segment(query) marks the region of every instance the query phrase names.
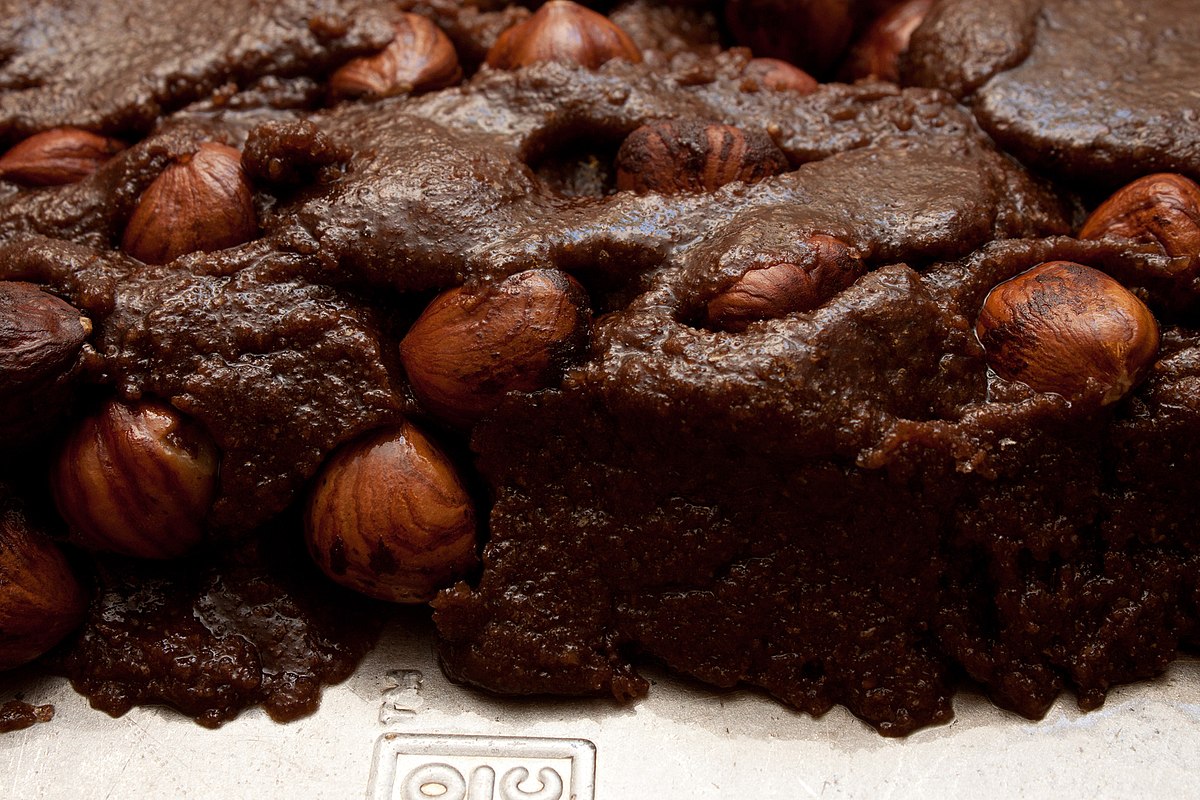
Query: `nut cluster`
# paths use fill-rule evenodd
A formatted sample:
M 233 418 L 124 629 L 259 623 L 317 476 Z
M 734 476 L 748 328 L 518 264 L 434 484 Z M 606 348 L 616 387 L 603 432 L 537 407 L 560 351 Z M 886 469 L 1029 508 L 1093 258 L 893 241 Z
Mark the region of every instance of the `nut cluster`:
M 146 189 L 127 225 L 122 242 L 122 250 L 148 264 L 164 264 L 190 252 L 219 250 L 241 244 L 257 236 L 258 228 L 251 186 L 242 167 L 240 151 L 223 144 L 206 141 L 192 154 L 180 158 L 166 168 Z
M 654 122 L 634 130 L 623 142 L 616 156 L 618 189 L 642 193 L 651 192 L 666 194 L 709 192 L 734 181 L 753 183 L 788 170 L 789 165 L 785 155 L 764 131 L 746 130 L 719 123 L 687 118 Z
M 394 24 L 395 37 L 384 50 L 374 55 L 353 59 L 334 72 L 330 79 L 330 92 L 334 99 L 368 97 L 384 97 L 440 89 L 457 83 L 463 76 L 453 44 L 435 23 L 418 14 L 402 13 Z
M 1102 406 L 1118 401 L 1143 379 L 1158 356 L 1159 328 L 1151 311 L 1134 295 L 1115 280 L 1093 268 L 1070 262 L 1045 262 L 995 287 L 986 298 L 976 323 L 976 333 L 985 350 L 988 365 L 1003 378 L 1025 384 L 1039 392 L 1056 393 L 1072 399 L 1096 398 Z
M 71 528 L 73 540 L 88 549 L 145 558 L 166 559 L 183 555 L 204 537 L 204 525 L 216 494 L 219 452 L 204 430 L 170 406 L 149 402 L 132 405 L 112 399 L 97 413 L 85 418 L 67 438 L 51 477 L 56 506 Z
M 342 448 L 325 464 L 310 495 L 306 516 L 306 538 L 311 557 L 332 580 L 361 593 L 390 602 L 425 602 L 477 564 L 475 516 L 472 503 L 448 457 L 409 422 L 375 432 Z
M 400 345 L 401 359 L 415 395 L 427 410 L 453 426 L 469 427 L 496 407 L 508 392 L 537 390 L 549 386 L 574 359 L 586 343 L 590 325 L 590 311 L 585 291 L 571 276 L 555 270 L 529 270 L 511 276 L 493 286 L 475 290 L 462 287 L 445 292 L 433 300 L 412 326 Z
M 16 144 L 0 157 L 0 178 L 28 186 L 56 186 L 76 183 L 88 177 L 125 146 L 119 141 L 77 128 L 63 127 L 40 132 Z
M 549 0 L 532 16 L 503 32 L 487 53 L 486 64 L 497 69 L 515 69 L 546 61 L 557 61 L 595 69 L 611 59 L 622 59 L 637 63 L 642 61 L 641 52 L 628 34 L 604 16 L 569 0 Z
M 816 308 L 857 279 L 864 271 L 863 261 L 857 250 L 834 237 L 818 234 L 801 241 L 787 260 L 769 260 L 753 266 L 706 304 L 706 325 L 716 329 L 735 332 L 743 331 L 752 322 L 775 318 Z
M 0 445 L 16 443 L 36 435 L 55 422 L 71 398 L 83 347 L 92 330 L 91 321 L 70 304 L 32 284 L 20 282 L 0 282 Z

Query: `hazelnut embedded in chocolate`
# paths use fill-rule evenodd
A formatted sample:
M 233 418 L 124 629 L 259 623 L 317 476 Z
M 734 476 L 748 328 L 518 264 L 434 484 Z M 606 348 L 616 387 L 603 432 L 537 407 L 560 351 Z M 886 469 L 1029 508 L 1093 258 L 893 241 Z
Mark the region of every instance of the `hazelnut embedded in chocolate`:
M 76 183 L 92 174 L 125 146 L 119 141 L 77 128 L 63 127 L 40 132 L 16 144 L 0 157 L 0 178 L 29 186 L 55 186 Z
M 123 235 L 122 250 L 148 264 L 163 264 L 187 253 L 222 249 L 244 243 L 257 235 L 258 229 L 251 187 L 242 166 L 240 151 L 223 144 L 206 141 L 193 153 L 178 159 L 167 167 L 150 185 L 142 195 Z
M 307 506 L 305 529 L 309 552 L 317 564 L 334 581 L 366 595 L 387 601 L 411 603 L 428 601 L 439 589 L 447 587 L 477 564 L 474 508 L 450 460 L 423 434 L 408 422 L 375 432 L 338 450 L 321 470 Z
M 1088 266 L 1059 260 L 1037 266 L 995 287 L 985 299 L 976 324 L 976 333 L 985 350 L 988 365 L 1001 377 L 1026 384 L 1036 391 L 1059 394 L 1069 398 L 1095 396 L 1102 405 L 1118 401 L 1143 379 L 1156 359 L 1159 343 L 1159 329 L 1152 312 L 1134 295 L 1109 276 Z
M 204 430 L 172 407 L 150 401 L 131 404 L 112 399 L 98 412 L 83 419 L 68 437 L 50 477 L 57 509 L 70 526 L 73 540 L 88 549 L 151 559 L 173 558 L 187 552 L 204 537 L 205 522 L 216 494 L 219 452 Z
M 402 13 L 393 25 L 395 37 L 384 50 L 374 55 L 355 58 L 338 69 L 330 78 L 330 92 L 335 99 L 365 97 L 385 97 L 444 88 L 460 81 L 462 73 L 453 44 L 434 22 L 418 14 Z
M 891 8 L 875 20 L 851 47 L 840 71 L 840 78 L 850 81 L 871 77 L 894 82 L 899 81 L 899 59 L 907 47 L 912 34 L 928 14 L 934 0 L 906 0 Z
M 642 60 L 641 52 L 628 34 L 606 17 L 570 0 L 549 0 L 532 16 L 503 32 L 489 51 L 486 60 L 489 66 L 499 69 L 514 69 L 545 61 L 557 61 L 595 69 L 611 59 L 622 59 L 637 63 Z
M 1083 239 L 1120 239 L 1159 245 L 1167 255 L 1200 261 L 1200 186 L 1185 176 L 1171 173 L 1159 173 L 1140 178 L 1123 187 L 1102 203 L 1088 218 L 1080 230 L 1079 237 Z
M 528 270 L 509 277 L 495 285 L 477 289 L 457 288 L 436 297 L 412 326 L 400 345 L 401 359 L 415 395 L 429 412 L 451 424 L 466 428 L 491 411 L 509 391 L 534 391 L 550 385 L 580 352 L 587 341 L 590 315 L 586 294 L 573 277 L 556 270 Z
M 616 158 L 618 189 L 642 193 L 651 192 L 666 194 L 713 191 L 726 184 L 736 181 L 752 183 L 785 171 L 789 168 L 786 156 L 764 131 L 744 130 L 730 125 L 693 119 L 655 121 L 634 130 L 621 145 Z

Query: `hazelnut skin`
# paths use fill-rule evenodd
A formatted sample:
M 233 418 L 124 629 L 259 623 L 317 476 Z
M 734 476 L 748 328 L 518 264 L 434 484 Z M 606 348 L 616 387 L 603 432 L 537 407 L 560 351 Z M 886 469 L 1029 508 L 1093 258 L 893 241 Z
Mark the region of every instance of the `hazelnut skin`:
M 902 54 L 908 47 L 912 34 L 929 13 L 933 0 L 907 0 L 890 9 L 875 20 L 852 46 L 839 74 L 846 82 L 871 77 L 893 82 L 899 82 L 899 61 Z
M 444 88 L 458 82 L 463 75 L 453 44 L 437 25 L 419 14 L 403 13 L 394 24 L 395 38 L 384 50 L 374 55 L 352 59 L 333 73 L 330 79 L 330 93 L 336 99 L 364 97 L 385 97 Z
M 1159 245 L 1170 256 L 1200 260 L 1200 186 L 1184 176 L 1170 173 L 1161 173 L 1142 177 L 1120 189 L 1098 207 L 1087 219 L 1079 233 L 1080 239 L 1097 239 L 1112 238 Z
M 322 468 L 308 502 L 305 523 L 307 546 L 314 561 L 333 581 L 373 598 L 400 603 L 419 603 L 431 599 L 437 591 L 452 584 L 477 564 L 474 508 L 449 458 L 408 422 L 378 431 L 340 448 Z
M 57 545 L 34 526 L 16 502 L 0 486 L 0 671 L 10 669 L 33 660 L 50 649 L 80 624 L 87 604 L 87 597 Z
M 785 61 L 771 58 L 754 58 L 747 62 L 742 71 L 744 77 L 758 88 L 774 91 L 789 91 L 804 95 L 811 94 L 819 88 L 818 81 L 806 72 Z
M 28 186 L 56 186 L 76 183 L 89 176 L 125 146 L 121 142 L 76 128 L 63 127 L 47 130 L 33 135 L 15 145 L 0 157 L 0 178 Z
M 0 281 L 0 445 L 20 443 L 39 435 L 55 424 L 60 414 L 73 398 L 85 342 L 92 330 L 92 324 L 81 312 L 66 302 L 30 283 Z
M 242 166 L 240 151 L 223 144 L 207 142 L 200 145 L 195 153 L 181 158 L 167 167 L 146 189 L 127 225 L 122 242 L 122 250 L 147 264 L 164 264 L 190 252 L 219 250 L 245 243 L 257 235 L 258 229 L 251 187 Z
M 400 343 L 401 359 L 414 393 L 425 409 L 451 425 L 467 428 L 494 409 L 505 395 L 514 391 L 530 392 L 552 385 L 583 349 L 589 336 L 590 314 L 586 293 L 574 279 L 558 270 L 530 270 L 512 275 L 493 286 L 477 290 L 458 288 L 442 293 L 430 303 Z
M 1026 384 L 1036 391 L 1059 394 L 1069 398 L 1096 398 L 1102 406 L 1120 400 L 1143 379 L 1157 357 L 1160 330 L 1152 313 L 1138 298 L 1105 273 L 1070 261 L 1045 262 L 995 287 L 985 299 L 976 324 L 976 335 L 984 348 L 988 365 L 1001 377 Z
M 856 249 L 833 237 L 817 234 L 805 239 L 790 260 L 755 265 L 706 304 L 706 315 L 708 327 L 733 332 L 743 331 L 751 322 L 782 317 L 790 313 L 812 310 L 846 287 L 863 274 L 864 268 L 861 256 Z
M 488 52 L 486 62 L 491 68 L 511 70 L 545 61 L 557 61 L 595 69 L 614 58 L 639 63 L 642 59 L 641 52 L 628 34 L 606 17 L 570 0 L 549 0 L 530 17 L 503 32 Z
M 744 131 L 733 126 L 693 119 L 659 121 L 644 125 L 632 132 L 621 145 L 616 157 L 618 190 L 671 194 L 713 191 L 729 182 L 740 181 L 753 183 L 787 170 L 789 165 L 785 155 L 764 131 Z
M 171 406 L 145 401 L 133 405 L 112 399 L 97 413 L 85 418 L 68 437 L 50 477 L 57 508 L 70 527 L 72 539 L 86 549 L 151 559 L 168 559 L 184 554 L 203 539 L 205 521 L 216 496 L 219 454 L 206 432 Z

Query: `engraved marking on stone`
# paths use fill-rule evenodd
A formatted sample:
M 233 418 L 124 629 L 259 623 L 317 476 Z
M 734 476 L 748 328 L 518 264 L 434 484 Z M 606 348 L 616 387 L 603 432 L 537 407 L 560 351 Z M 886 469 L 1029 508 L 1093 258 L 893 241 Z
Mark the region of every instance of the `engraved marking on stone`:
M 595 746 L 588 740 L 386 733 L 377 742 L 368 791 L 368 800 L 594 800 L 595 766 Z
M 424 705 L 425 701 L 420 692 L 423 681 L 423 674 L 418 670 L 394 669 L 386 672 L 387 687 L 383 691 L 383 700 L 380 708 L 379 719 L 381 723 L 388 724 L 409 719 L 415 715 Z

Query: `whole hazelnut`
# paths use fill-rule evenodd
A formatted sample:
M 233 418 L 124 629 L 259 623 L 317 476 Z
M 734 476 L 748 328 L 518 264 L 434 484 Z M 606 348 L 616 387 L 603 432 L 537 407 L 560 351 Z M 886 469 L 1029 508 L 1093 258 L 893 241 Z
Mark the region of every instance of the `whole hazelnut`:
M 322 468 L 308 502 L 305 525 L 307 545 L 312 558 L 332 580 L 368 596 L 392 602 L 416 603 L 430 600 L 436 592 L 460 578 L 477 563 L 475 518 L 472 503 L 448 457 L 408 422 L 378 431 L 340 448 Z
M 0 157 L 0 178 L 29 186 L 55 186 L 76 183 L 91 175 L 110 158 L 125 147 L 119 141 L 77 128 L 63 127 L 48 130 L 35 134 L 13 146 Z
M 551 385 L 582 351 L 589 335 L 590 313 L 586 293 L 574 279 L 560 271 L 538 269 L 512 275 L 497 284 L 476 290 L 459 287 L 441 294 L 428 305 L 400 343 L 400 357 L 415 395 L 425 408 L 446 423 L 467 428 L 495 408 L 509 391 L 531 392 Z
M 27 515 L 6 490 L 0 487 L 0 671 L 10 669 L 33 660 L 47 651 L 80 624 L 87 604 L 87 597 L 57 545 L 33 525 Z
M 1159 245 L 1169 256 L 1200 259 L 1200 186 L 1180 174 L 1161 173 L 1142 177 L 1120 189 L 1098 207 L 1087 219 L 1079 233 L 1080 239 L 1097 239 L 1112 238 Z
M 1069 398 L 1096 397 L 1103 406 L 1120 400 L 1145 376 L 1157 357 L 1160 331 L 1152 312 L 1133 294 L 1103 272 L 1073 262 L 1045 262 L 995 287 L 985 299 L 976 324 L 976 334 L 985 351 L 988 365 L 1003 378 L 1025 384 L 1039 392 L 1057 393 Z
M 819 83 L 810 74 L 787 62 L 772 58 L 752 58 L 744 66 L 742 72 L 744 77 L 756 87 L 773 91 L 789 91 L 804 95 L 811 94 L 819 88 Z
M 733 332 L 743 331 L 750 323 L 816 308 L 862 275 L 864 270 L 862 258 L 856 249 L 833 237 L 817 234 L 808 237 L 799 244 L 788 260 L 769 260 L 754 266 L 707 303 L 706 315 L 708 327 Z
M 876 19 L 851 47 L 841 70 L 841 77 L 848 81 L 871 77 L 893 82 L 899 82 L 899 62 L 901 54 L 907 49 L 912 34 L 928 14 L 934 0 L 905 0 L 887 11 Z
M 426 17 L 411 13 L 402 13 L 393 25 L 395 37 L 384 50 L 374 55 L 352 59 L 334 72 L 330 79 L 330 92 L 335 99 L 354 98 L 366 96 L 385 97 L 444 88 L 458 82 L 462 73 L 454 46 L 438 26 Z
M 70 304 L 32 284 L 0 281 L 0 445 L 19 443 L 41 433 L 56 420 L 73 395 L 84 345 L 92 330 L 91 321 Z
M 604 16 L 569 0 L 548 0 L 534 15 L 503 32 L 488 52 L 486 62 L 491 68 L 514 69 L 545 61 L 558 61 L 595 69 L 611 59 L 622 59 L 637 63 L 642 61 L 641 52 L 628 34 Z
M 781 59 L 797 65 L 815 75 L 823 75 L 838 62 L 854 31 L 853 0 L 727 0 L 725 4 L 725 19 L 736 42 L 751 49 L 755 55 Z
M 257 235 L 258 229 L 251 187 L 242 167 L 240 151 L 223 144 L 207 142 L 200 145 L 196 152 L 172 163 L 153 181 L 143 194 L 126 228 L 121 248 L 131 256 L 149 264 L 163 264 L 187 253 L 223 249 L 244 243 Z
M 712 191 L 735 180 L 752 183 L 787 170 L 789 165 L 785 155 L 765 132 L 754 130 L 745 131 L 729 125 L 693 119 L 655 121 L 634 130 L 623 142 L 616 156 L 618 190 L 667 194 Z
M 112 399 L 97 413 L 85 418 L 69 436 L 52 471 L 51 480 L 56 506 L 70 527 L 73 540 L 88 549 L 151 559 L 167 559 L 182 555 L 202 540 L 207 516 L 216 494 L 219 454 L 206 432 L 171 406 L 145 401 L 133 405 Z

